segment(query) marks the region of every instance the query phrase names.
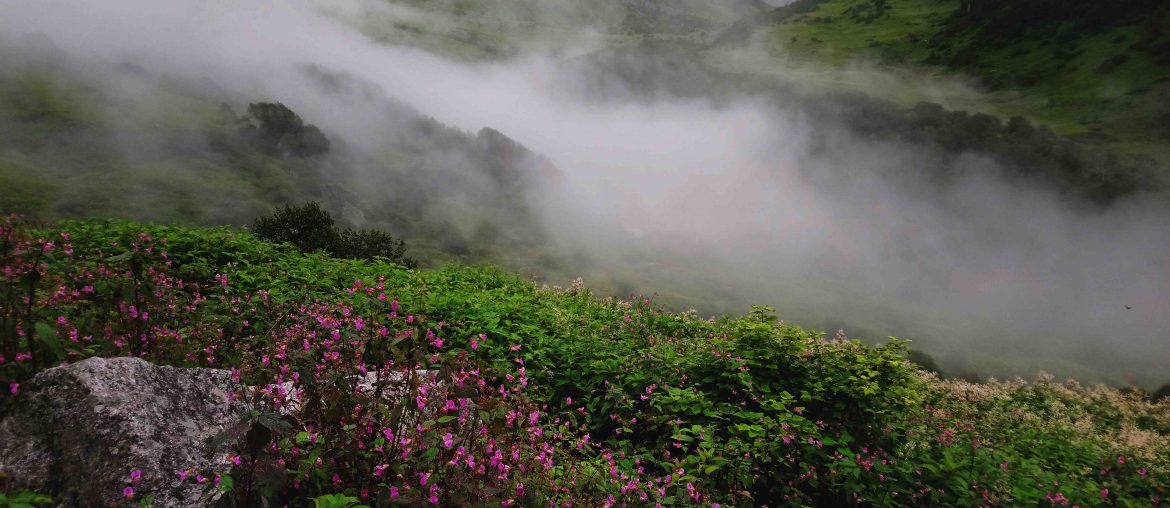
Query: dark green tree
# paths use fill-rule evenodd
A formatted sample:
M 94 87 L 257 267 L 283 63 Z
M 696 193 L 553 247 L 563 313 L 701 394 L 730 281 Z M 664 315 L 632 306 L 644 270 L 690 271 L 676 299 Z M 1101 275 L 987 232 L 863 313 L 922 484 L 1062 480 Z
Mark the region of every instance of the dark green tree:
M 346 229 L 339 232 L 339 238 L 332 254 L 336 257 L 352 259 L 369 259 L 375 257 L 384 257 L 409 268 L 417 268 L 417 262 L 412 258 L 405 256 L 405 244 L 401 239 L 397 239 L 385 232 L 371 229 L 361 230 Z
M 260 150 L 275 155 L 305 157 L 323 154 L 329 151 L 331 143 L 315 125 L 307 124 L 294 112 L 281 103 L 251 103 L 243 118 L 244 124 L 241 130 L 250 141 Z
M 277 208 L 272 214 L 256 219 L 251 229 L 256 236 L 274 243 L 289 243 L 302 252 L 312 252 L 320 250 L 332 252 L 339 241 L 340 234 L 336 231 L 334 218 L 316 202 L 310 202 L 299 206 L 288 205 Z
M 405 255 L 405 243 L 386 232 L 375 230 L 338 229 L 332 216 L 316 202 L 309 202 L 299 206 L 287 205 L 279 208 L 269 215 L 258 218 L 252 226 L 252 232 L 257 236 L 270 242 L 291 244 L 302 252 L 324 251 L 332 257 L 350 259 L 367 259 L 382 257 L 410 268 L 417 267 L 417 261 Z
M 1153 392 L 1150 397 L 1152 401 L 1159 401 L 1165 398 L 1170 397 L 1170 383 L 1166 383 Z

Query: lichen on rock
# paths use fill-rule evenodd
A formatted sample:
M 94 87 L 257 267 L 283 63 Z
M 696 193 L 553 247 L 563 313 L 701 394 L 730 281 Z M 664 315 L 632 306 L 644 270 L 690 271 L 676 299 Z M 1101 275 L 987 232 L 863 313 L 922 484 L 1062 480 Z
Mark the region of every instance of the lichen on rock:
M 13 413 L 0 420 L 0 469 L 16 487 L 50 494 L 58 506 L 113 506 L 138 505 L 127 496 L 126 487 L 132 487 L 135 500 L 153 495 L 155 507 L 204 506 L 214 504 L 220 495 L 211 482 L 198 483 L 197 474 L 207 478 L 229 471 L 226 448 L 212 444 L 212 438 L 239 419 L 249 407 L 235 396 L 242 390 L 226 370 L 196 368 L 190 369 L 154 365 L 139 358 L 94 358 L 42 371 L 33 378 Z

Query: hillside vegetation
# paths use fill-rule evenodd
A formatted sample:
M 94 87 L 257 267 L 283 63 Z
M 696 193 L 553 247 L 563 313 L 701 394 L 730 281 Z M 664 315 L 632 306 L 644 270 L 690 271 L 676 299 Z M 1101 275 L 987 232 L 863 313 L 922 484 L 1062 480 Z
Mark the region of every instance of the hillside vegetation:
M 89 356 L 135 355 L 162 364 L 229 368 L 247 383 L 260 386 L 254 397 L 268 411 L 248 424 L 267 429 L 239 436 L 238 468 L 214 484 L 233 493 L 238 503 L 307 506 L 311 497 L 347 505 L 498 503 L 624 506 L 849 506 L 1120 506 L 1159 505 L 1170 492 L 1170 400 L 1152 404 L 1144 395 L 1041 379 L 984 384 L 940 380 L 909 364 L 900 341 L 873 347 L 778 322 L 769 308 L 755 307 L 747 316 L 708 319 L 665 311 L 648 299 L 597 299 L 580 283 L 568 288 L 543 288 L 491 268 L 460 267 L 413 271 L 383 260 L 341 260 L 259 241 L 247 232 L 113 221 L 65 222 L 48 227 L 11 219 L 0 230 L 0 289 L 2 410 L 21 403 L 21 387 L 36 371 Z M 401 399 L 355 389 L 355 378 L 371 371 L 410 380 Z M 405 405 L 435 412 L 415 426 L 404 425 Z M 418 368 L 434 371 L 434 378 L 410 376 Z M 147 500 L 152 493 L 130 491 L 127 496 Z M 299 403 L 282 413 L 295 393 Z
M 380 113 L 381 141 L 373 152 L 352 146 L 354 141 L 323 131 L 288 106 L 272 101 L 231 106 L 187 89 L 172 88 L 144 75 L 135 85 L 149 87 L 153 99 L 129 105 L 119 93 L 103 88 L 105 77 L 58 70 L 16 66 L 0 70 L 0 211 L 47 218 L 117 217 L 201 225 L 246 225 L 275 206 L 315 200 L 336 214 L 343 226 L 391 230 L 410 241 L 425 261 L 497 257 L 497 246 L 511 253 L 542 238 L 542 227 L 525 204 L 531 181 L 556 175 L 552 165 L 500 133 L 488 128 L 472 134 L 451 128 L 398 103 L 379 101 L 367 107 Z M 323 83 L 340 77 L 321 75 Z M 478 188 L 473 196 L 461 190 Z
M 1022 2 L 975 0 L 801 0 L 795 7 L 772 15 L 780 19 L 771 27 L 770 46 L 776 54 L 839 65 L 870 61 L 891 68 L 935 74 L 939 83 L 969 75 L 978 81 L 975 89 L 952 87 L 938 99 L 950 108 L 974 110 L 1004 116 L 1021 115 L 1062 132 L 1098 140 L 1121 152 L 1143 154 L 1167 161 L 1165 147 L 1170 103 L 1170 10 L 1163 3 L 1150 1 L 1110 2 Z M 897 90 L 863 86 L 859 91 L 897 99 Z M 931 83 L 923 82 L 920 88 L 932 88 Z M 836 86 L 850 86 L 840 80 Z

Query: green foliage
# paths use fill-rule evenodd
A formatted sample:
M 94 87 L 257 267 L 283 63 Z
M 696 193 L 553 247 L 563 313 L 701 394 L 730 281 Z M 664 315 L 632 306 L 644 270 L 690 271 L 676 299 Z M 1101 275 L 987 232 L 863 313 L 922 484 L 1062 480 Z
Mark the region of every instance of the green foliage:
M 843 122 L 852 131 L 867 138 L 905 141 L 932 149 L 940 158 L 927 176 L 943 184 L 957 175 L 948 160 L 970 151 L 990 156 L 1008 173 L 1004 176 L 1030 179 L 1090 202 L 1109 203 L 1119 198 L 1162 187 L 1159 167 L 1147 159 L 1120 156 L 1099 145 L 1079 141 L 1057 134 L 1045 126 L 1035 126 L 1024 117 L 1013 117 L 1006 123 L 992 115 L 962 111 L 948 111 L 940 104 L 920 102 L 909 108 L 858 93 L 836 93 L 824 100 L 810 101 L 805 107 L 816 118 Z M 924 175 L 909 175 L 900 170 L 890 177 L 914 180 Z
M 310 202 L 300 206 L 288 205 L 279 208 L 271 214 L 257 219 L 252 226 L 252 232 L 261 238 L 276 243 L 289 243 L 304 253 L 323 251 L 335 257 L 350 259 L 371 259 L 375 257 L 383 257 L 408 267 L 416 267 L 418 262 L 405 255 L 405 243 L 385 232 L 373 230 L 338 229 L 331 215 L 316 202 Z
M 405 249 L 405 243 L 400 239 L 396 239 L 388 233 L 376 230 L 357 230 L 345 229 L 340 232 L 337 246 L 334 251 L 334 256 L 351 259 L 370 259 L 376 257 L 382 257 L 399 262 L 408 267 L 417 267 L 417 262 L 404 255 Z
M 14 493 L 6 493 L 0 492 L 0 508 L 36 508 L 37 506 L 48 505 L 52 504 L 52 498 L 48 496 L 42 495 L 26 490 L 22 490 Z
M 248 106 L 247 114 L 241 119 L 244 124 L 240 131 L 263 151 L 272 154 L 306 157 L 324 154 L 330 150 L 330 142 L 316 126 L 304 123 L 298 115 L 281 103 L 253 103 Z
M 1150 398 L 1155 401 L 1159 401 L 1165 399 L 1170 398 L 1170 383 L 1166 383 L 1151 393 Z
M 367 505 L 359 504 L 360 500 L 356 497 L 339 494 L 331 494 L 317 497 L 313 500 L 315 508 L 369 508 Z
M 250 229 L 255 235 L 270 242 L 291 244 L 302 252 L 329 251 L 337 244 L 339 235 L 332 216 L 316 202 L 310 202 L 300 206 L 288 205 L 278 208 L 269 215 L 257 218 Z
M 248 416 L 232 434 L 239 443 L 240 468 L 219 481 L 245 500 L 305 501 L 296 494 L 339 505 L 383 502 L 390 486 L 401 488 L 399 502 L 418 504 L 430 496 L 455 504 L 514 492 L 479 488 L 494 482 L 449 464 L 455 455 L 450 443 L 467 431 L 456 414 L 438 414 L 424 422 L 409 462 L 399 463 L 370 448 L 399 445 L 377 439 L 403 412 L 353 387 L 359 367 L 430 365 L 443 376 L 477 371 L 495 376 L 476 397 L 479 417 L 495 438 L 527 442 L 539 427 L 523 426 L 510 435 L 508 411 L 496 394 L 528 385 L 531 411 L 540 408 L 541 431 L 563 436 L 548 477 L 537 469 L 520 504 L 548 504 L 560 485 L 596 505 L 641 469 L 645 478 L 671 478 L 661 504 L 839 506 L 1015 506 L 1057 503 L 1139 505 L 1170 494 L 1170 411 L 1135 395 L 1050 382 L 974 384 L 926 377 L 905 359 L 909 351 L 900 340 L 874 347 L 784 324 L 771 308 L 755 307 L 745 316 L 708 319 L 665 311 L 646 298 L 599 300 L 579 284 L 564 290 L 541 288 L 496 269 L 453 266 L 433 271 L 410 271 L 382 259 L 355 261 L 304 253 L 230 229 L 209 230 L 110 222 L 69 222 L 44 231 L 23 227 L 20 257 L 0 293 L 35 285 L 36 304 L 30 314 L 19 295 L 4 303 L 4 312 L 36 335 L 17 336 L 17 351 L 36 343 L 36 360 L 0 363 L 0 383 L 22 383 L 38 369 L 86 356 L 134 353 L 160 363 L 237 368 L 244 381 L 272 392 L 288 375 L 276 363 L 297 374 L 303 409 L 288 417 L 271 407 Z M 183 330 L 184 343 L 116 344 L 117 337 L 146 333 L 168 338 L 168 330 Z M 93 296 L 53 300 L 47 296 L 79 282 L 93 284 Z M 130 302 L 150 310 L 150 331 L 136 330 L 127 315 Z M 433 471 L 442 491 L 406 491 L 422 471 Z M 301 478 L 297 491 L 271 476 Z M 78 280 L 97 266 L 110 276 Z M 72 329 L 93 339 L 73 344 Z M 163 274 L 182 274 L 184 290 Z M 19 395 L 2 394 L 4 404 L 19 403 Z M 196 306 L 188 297 L 196 287 L 202 299 Z M 378 480 L 375 472 L 396 476 L 394 482 Z M 46 254 L 41 239 L 59 242 Z M 74 256 L 62 255 L 65 236 Z M 193 310 L 169 314 L 169 305 Z M 288 469 L 273 469 L 279 455 Z M 333 329 L 342 340 L 325 339 Z M 386 326 L 385 340 L 374 330 Z
M 1166 163 L 1160 128 L 1151 121 L 1170 72 L 1170 33 L 1164 29 L 1170 21 L 1170 11 L 1163 1 L 1141 0 L 1111 3 L 1077 1 L 1072 8 L 1066 2 L 979 0 L 890 0 L 880 17 L 870 15 L 876 11 L 870 0 L 804 0 L 774 11 L 773 49 L 782 55 L 844 67 L 836 80 L 816 73 L 808 78 L 826 81 L 826 88 L 867 93 L 884 99 L 910 103 L 921 99 L 922 90 L 931 90 L 932 100 L 952 109 L 969 110 L 1005 117 L 1020 116 L 1050 126 L 1056 132 L 1091 138 L 1117 152 L 1153 156 Z M 884 86 L 858 77 L 848 69 L 859 59 L 884 63 L 886 74 L 904 82 L 904 86 Z M 984 86 L 974 90 L 966 86 L 954 86 L 951 79 L 933 79 L 941 74 L 943 78 L 973 76 Z

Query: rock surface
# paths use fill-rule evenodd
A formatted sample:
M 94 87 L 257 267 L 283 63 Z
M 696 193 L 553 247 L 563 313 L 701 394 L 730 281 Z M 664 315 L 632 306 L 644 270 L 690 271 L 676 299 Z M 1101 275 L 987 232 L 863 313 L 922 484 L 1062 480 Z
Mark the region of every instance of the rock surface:
M 136 500 L 153 494 L 155 507 L 204 506 L 214 504 L 219 496 L 211 483 L 199 484 L 194 481 L 195 474 L 211 475 L 228 471 L 226 449 L 213 449 L 208 440 L 239 420 L 247 406 L 230 395 L 241 387 L 232 382 L 229 371 L 210 369 L 190 369 L 156 366 L 138 358 L 92 358 L 71 365 L 52 368 L 35 375 L 13 413 L 0 421 L 0 469 L 18 486 L 51 495 L 58 506 L 135 506 L 139 503 L 123 498 L 124 487 L 133 486 Z M 186 481 L 180 481 L 179 471 L 193 472 Z M 133 470 L 141 471 L 141 478 L 135 482 L 130 478 Z

